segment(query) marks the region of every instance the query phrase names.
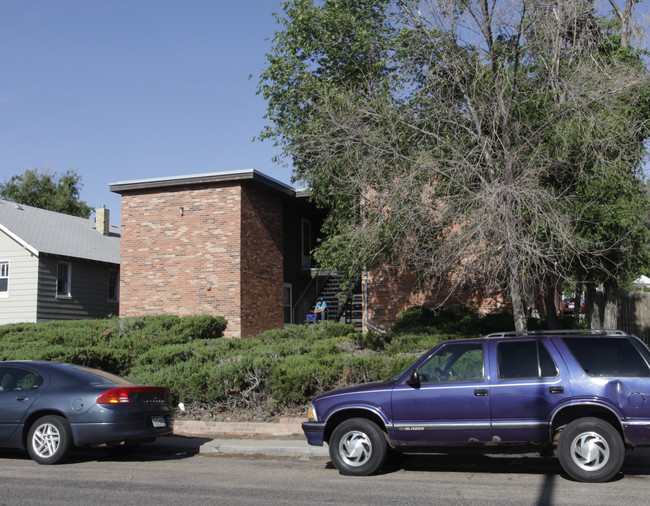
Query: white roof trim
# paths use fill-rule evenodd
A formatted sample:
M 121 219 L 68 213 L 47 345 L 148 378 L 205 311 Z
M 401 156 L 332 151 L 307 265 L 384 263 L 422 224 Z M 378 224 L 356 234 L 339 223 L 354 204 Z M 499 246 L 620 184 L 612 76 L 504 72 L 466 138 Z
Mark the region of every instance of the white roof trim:
M 4 225 L 0 224 L 0 230 L 6 234 L 34 255 L 39 257 L 39 251 L 35 248 L 29 244 L 22 239 L 4 226 Z

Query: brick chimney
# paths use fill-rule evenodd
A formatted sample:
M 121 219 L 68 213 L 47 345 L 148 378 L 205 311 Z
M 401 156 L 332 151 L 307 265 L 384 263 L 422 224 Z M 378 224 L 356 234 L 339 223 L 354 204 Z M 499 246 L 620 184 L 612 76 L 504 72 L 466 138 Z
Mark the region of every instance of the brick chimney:
M 110 235 L 110 230 L 109 211 L 103 204 L 102 207 L 96 209 L 96 213 L 95 220 L 96 230 L 106 236 Z

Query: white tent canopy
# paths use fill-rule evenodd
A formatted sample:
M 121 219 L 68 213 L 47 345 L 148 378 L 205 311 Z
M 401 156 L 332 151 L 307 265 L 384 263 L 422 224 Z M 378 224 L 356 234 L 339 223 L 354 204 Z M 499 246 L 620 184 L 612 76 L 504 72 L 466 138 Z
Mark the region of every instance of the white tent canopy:
M 650 277 L 643 275 L 642 275 L 634 281 L 634 285 L 638 286 L 642 288 L 650 288 Z

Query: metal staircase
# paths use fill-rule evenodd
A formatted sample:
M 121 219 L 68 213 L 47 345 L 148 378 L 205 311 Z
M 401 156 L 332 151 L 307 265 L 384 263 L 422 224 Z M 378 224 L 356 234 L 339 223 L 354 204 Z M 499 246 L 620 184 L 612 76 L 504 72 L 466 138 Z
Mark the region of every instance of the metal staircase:
M 332 272 L 318 295 L 323 298 L 327 304 L 328 308 L 328 321 L 336 321 L 349 324 L 354 324 L 355 328 L 361 329 L 362 319 L 362 299 L 357 280 L 353 287 L 346 292 L 341 292 L 341 283 L 342 277 L 336 272 Z

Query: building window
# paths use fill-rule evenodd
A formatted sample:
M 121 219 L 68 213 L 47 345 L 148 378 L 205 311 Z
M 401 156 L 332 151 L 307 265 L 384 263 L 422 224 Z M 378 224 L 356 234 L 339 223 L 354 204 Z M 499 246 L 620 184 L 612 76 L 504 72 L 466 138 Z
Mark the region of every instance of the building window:
M 2 261 L 0 264 L 0 297 L 8 297 L 8 291 L 9 269 L 9 261 Z
M 66 262 L 59 262 L 57 270 L 57 289 L 56 294 L 57 298 L 69 298 L 71 295 L 71 264 Z
M 108 276 L 109 276 L 108 281 L 108 298 L 109 302 L 115 302 L 119 301 L 119 271 L 115 270 L 110 270 Z
M 293 323 L 292 298 L 292 285 L 289 283 L 285 283 L 283 286 L 283 296 L 284 318 L 284 323 L 289 324 Z
M 301 248 L 302 264 L 302 268 L 311 268 L 312 264 L 311 255 L 312 246 L 311 233 L 311 222 L 306 219 L 301 219 Z

